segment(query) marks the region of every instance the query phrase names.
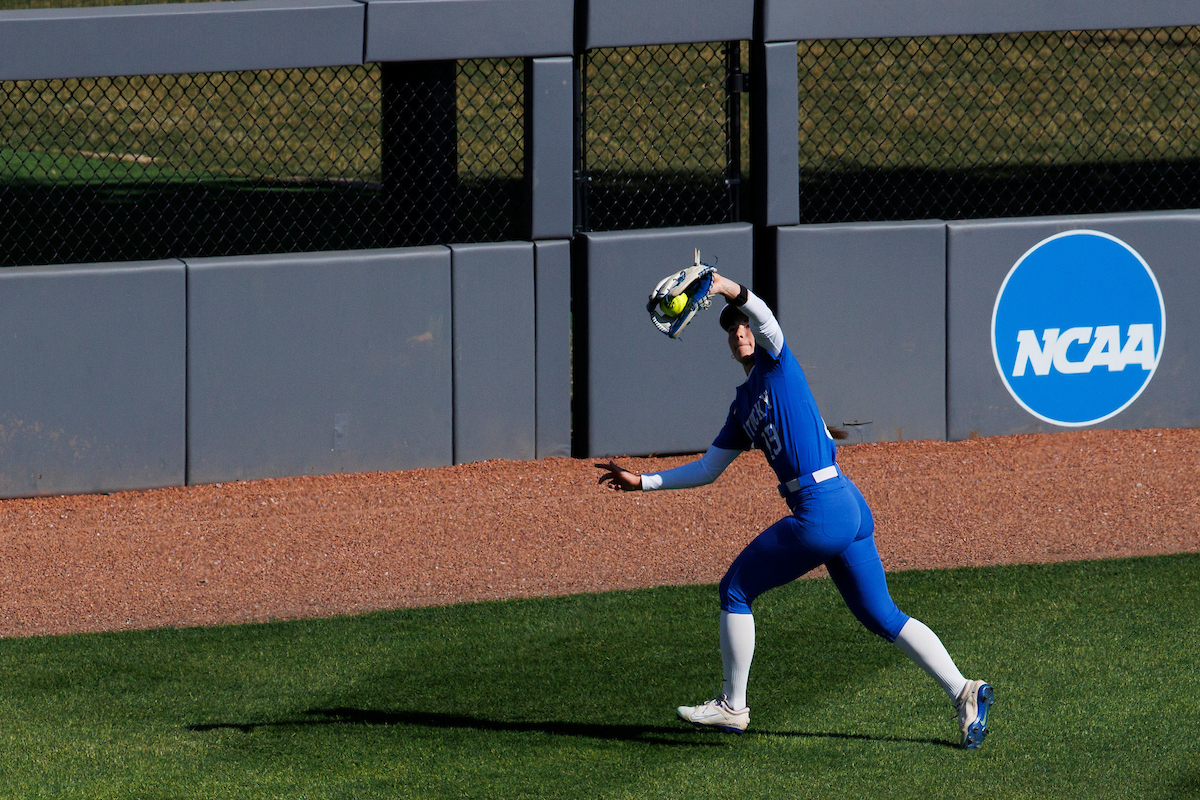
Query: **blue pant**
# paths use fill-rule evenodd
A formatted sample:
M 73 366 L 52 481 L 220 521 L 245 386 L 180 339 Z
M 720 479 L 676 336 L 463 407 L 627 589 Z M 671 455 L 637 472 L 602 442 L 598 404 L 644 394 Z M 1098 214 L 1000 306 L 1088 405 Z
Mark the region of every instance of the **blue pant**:
M 752 602 L 765 591 L 790 582 L 823 563 L 847 605 L 859 621 L 872 632 L 893 641 L 909 618 L 896 605 L 890 596 L 882 564 L 874 542 L 874 520 L 862 494 L 849 479 L 839 476 L 801 491 L 793 503 L 793 514 L 775 523 L 752 541 L 732 563 L 720 584 L 721 609 L 730 613 L 750 614 Z

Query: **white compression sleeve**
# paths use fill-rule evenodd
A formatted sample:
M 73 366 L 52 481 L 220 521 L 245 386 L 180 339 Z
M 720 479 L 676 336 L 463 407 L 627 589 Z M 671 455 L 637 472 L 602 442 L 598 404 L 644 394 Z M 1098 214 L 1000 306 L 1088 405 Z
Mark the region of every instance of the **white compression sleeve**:
M 748 298 L 746 302 L 741 308 L 750 320 L 756 342 L 760 346 L 765 348 L 773 358 L 777 358 L 782 350 L 784 339 L 782 330 L 770 309 L 759 297 L 748 291 Z
M 712 445 L 700 459 L 666 471 L 642 475 L 642 491 L 665 489 L 691 488 L 712 483 L 731 464 L 741 451 L 723 449 Z

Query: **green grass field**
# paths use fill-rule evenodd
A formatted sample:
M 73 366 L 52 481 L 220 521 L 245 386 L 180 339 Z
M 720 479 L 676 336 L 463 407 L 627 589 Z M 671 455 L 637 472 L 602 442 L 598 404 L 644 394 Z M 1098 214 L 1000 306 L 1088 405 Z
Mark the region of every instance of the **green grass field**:
M 1200 26 L 1131 31 L 808 41 L 799 47 L 800 165 L 806 171 L 965 166 L 1003 169 L 1024 166 L 1192 158 L 1200 149 Z M 175 76 L 0 82 L 0 132 L 14 153 L 143 155 L 180 170 L 231 171 L 237 175 L 379 177 L 379 65 L 369 66 Z M 711 46 L 607 49 L 588 61 L 590 115 L 596 121 L 587 133 L 589 162 L 625 172 L 704 169 L 723 158 L 723 141 L 711 115 L 722 112 L 720 53 Z M 463 175 L 509 175 L 522 148 L 520 60 L 466 61 L 458 81 L 460 156 Z M 112 0 L 0 0 L 0 9 L 102 3 Z M 92 170 L 100 171 L 114 159 L 96 158 Z
M 933 683 L 894 648 L 859 629 L 827 580 L 801 581 L 763 597 L 757 610 L 759 647 L 751 680 L 752 731 L 741 737 L 693 731 L 673 721 L 672 706 L 707 699 L 719 678 L 713 587 L 685 587 L 400 611 L 337 619 L 228 627 L 17 639 L 0 641 L 3 796 L 14 798 L 322 798 L 969 797 L 1200 797 L 1200 720 L 1195 662 L 1200 632 L 1200 555 L 1148 559 L 894 574 L 891 587 L 900 605 L 937 629 L 966 672 L 992 681 L 998 693 L 989 740 L 976 753 L 958 750 L 951 706 Z
M 1137 30 L 1007 34 L 808 42 L 800 44 L 800 161 L 802 170 L 851 170 L 867 168 L 942 168 L 964 166 L 1004 170 L 1023 166 L 1109 163 L 1194 157 L 1200 147 L 1197 94 L 1200 85 L 1200 27 Z

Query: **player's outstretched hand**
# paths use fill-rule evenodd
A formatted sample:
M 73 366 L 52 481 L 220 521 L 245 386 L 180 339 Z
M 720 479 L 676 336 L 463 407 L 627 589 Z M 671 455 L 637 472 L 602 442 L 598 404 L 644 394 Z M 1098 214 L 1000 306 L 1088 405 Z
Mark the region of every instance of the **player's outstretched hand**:
M 598 479 L 598 483 L 614 490 L 625 491 L 635 491 L 641 489 L 641 476 L 619 467 L 615 462 L 611 461 L 603 464 L 599 463 L 593 466 L 608 471 Z

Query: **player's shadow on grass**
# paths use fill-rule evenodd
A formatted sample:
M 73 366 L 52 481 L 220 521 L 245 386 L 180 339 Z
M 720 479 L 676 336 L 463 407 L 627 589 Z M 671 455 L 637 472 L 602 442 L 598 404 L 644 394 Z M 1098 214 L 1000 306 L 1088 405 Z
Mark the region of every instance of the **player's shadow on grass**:
M 246 733 L 266 727 L 308 726 L 350 724 L 394 726 L 400 725 L 499 732 L 539 732 L 555 735 L 610 740 L 636 741 L 657 745 L 698 746 L 721 746 L 733 737 L 687 728 L 682 725 L 676 727 L 545 721 L 528 722 L 493 720 L 456 714 L 413 711 L 383 711 L 341 707 L 309 710 L 303 719 L 268 722 L 237 722 L 193 724 L 186 726 L 188 730 L 202 732 L 225 729 L 239 730 Z M 752 735 L 763 737 L 861 740 L 885 743 L 915 743 L 955 748 L 954 744 L 945 740 L 879 736 L 849 733 L 751 730 Z
M 428 728 L 465 729 L 494 732 L 540 732 L 555 735 L 611 740 L 637 741 L 658 745 L 708 746 L 721 744 L 719 741 L 695 741 L 687 729 L 658 726 L 541 721 L 531 722 L 494 720 L 455 714 L 413 711 L 385 711 L 340 707 L 336 708 L 308 710 L 304 719 L 269 722 L 194 724 L 186 726 L 189 730 L 202 732 L 220 729 L 233 729 L 248 733 L 258 728 L 297 726 L 343 725 L 419 726 Z

